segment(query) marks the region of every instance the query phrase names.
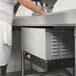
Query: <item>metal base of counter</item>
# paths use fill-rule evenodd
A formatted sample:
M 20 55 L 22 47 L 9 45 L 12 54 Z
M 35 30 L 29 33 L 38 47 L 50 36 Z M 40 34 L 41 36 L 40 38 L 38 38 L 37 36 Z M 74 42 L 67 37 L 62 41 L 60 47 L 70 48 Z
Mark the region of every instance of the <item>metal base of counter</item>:
M 56 74 L 57 72 L 61 72 L 66 74 L 66 76 L 74 76 L 74 75 L 72 75 L 70 72 L 67 71 L 65 68 L 67 68 L 67 67 L 73 67 L 74 68 L 74 58 L 69 58 L 69 59 L 62 59 L 62 60 L 53 60 L 53 61 L 49 61 L 49 60 L 48 61 L 44 61 L 45 60 L 40 59 L 32 55 L 31 55 L 28 53 L 24 51 L 22 51 L 22 76 L 50 76 L 52 74 L 53 75 L 53 74 Z M 38 74 L 37 72 L 35 74 L 31 74 L 31 75 L 26 75 L 26 71 L 25 71 L 25 68 L 24 68 L 26 65 L 25 65 L 25 59 L 28 59 L 31 63 L 37 64 L 39 66 L 39 65 L 42 65 L 40 67 L 41 67 L 46 70 L 45 72 L 39 72 Z M 63 76 L 63 75 L 60 75 L 60 76 Z M 66 66 L 65 64 L 67 64 Z M 62 63 L 65 63 L 65 64 Z M 56 64 L 54 65 L 54 64 Z M 55 72 L 55 73 L 54 73 Z M 50 74 L 49 73 L 50 73 Z M 73 73 L 74 74 L 74 73 Z M 64 75 L 65 76 L 65 75 Z

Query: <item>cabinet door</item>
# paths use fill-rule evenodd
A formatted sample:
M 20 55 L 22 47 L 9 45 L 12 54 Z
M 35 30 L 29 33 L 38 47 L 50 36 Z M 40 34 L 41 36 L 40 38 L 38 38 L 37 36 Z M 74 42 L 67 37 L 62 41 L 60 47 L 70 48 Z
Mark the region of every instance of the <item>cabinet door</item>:
M 22 34 L 21 38 L 22 48 L 22 50 L 29 52 L 29 53 L 41 58 L 45 59 L 46 57 L 45 53 L 46 55 L 45 50 L 45 29 L 43 28 L 23 28 L 21 31 L 21 36 Z

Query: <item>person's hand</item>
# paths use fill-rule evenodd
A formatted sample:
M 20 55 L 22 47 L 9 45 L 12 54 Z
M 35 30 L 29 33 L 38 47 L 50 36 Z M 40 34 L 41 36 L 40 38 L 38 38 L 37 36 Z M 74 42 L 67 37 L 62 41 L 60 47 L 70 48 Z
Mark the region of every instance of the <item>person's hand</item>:
M 44 11 L 41 11 L 43 12 L 39 15 L 46 15 L 48 13 Z

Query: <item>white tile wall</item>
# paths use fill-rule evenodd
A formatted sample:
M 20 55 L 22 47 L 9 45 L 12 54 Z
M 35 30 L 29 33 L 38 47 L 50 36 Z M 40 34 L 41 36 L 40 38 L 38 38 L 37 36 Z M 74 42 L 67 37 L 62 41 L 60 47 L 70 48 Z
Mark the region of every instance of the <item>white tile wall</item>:
M 7 72 L 9 72 L 20 71 L 21 69 L 21 49 L 20 51 L 21 48 L 21 44 L 20 46 L 21 42 L 20 43 L 21 39 L 20 36 L 21 38 L 20 34 L 21 36 L 21 32 L 19 31 L 15 31 L 17 30 L 13 31 L 13 41 L 12 54 L 10 61 L 8 65 Z M 26 65 L 26 69 L 28 69 L 29 65 L 27 64 L 29 64 L 26 60 L 27 67 Z

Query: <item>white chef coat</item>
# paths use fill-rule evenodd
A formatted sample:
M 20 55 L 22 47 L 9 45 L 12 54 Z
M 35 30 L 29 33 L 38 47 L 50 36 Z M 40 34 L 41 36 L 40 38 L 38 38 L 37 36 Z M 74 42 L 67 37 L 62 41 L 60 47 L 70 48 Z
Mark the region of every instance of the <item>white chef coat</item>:
M 12 41 L 11 43 L 12 39 L 12 25 L 13 13 L 13 9 L 14 5 L 16 2 L 16 0 L 0 0 L 0 66 L 6 65 L 8 62 L 10 58 L 11 52 L 11 47 Z
M 63 11 L 68 10 L 76 9 L 76 0 L 57 0 L 57 2 L 56 2 L 52 11 L 53 12 L 59 12 Z

